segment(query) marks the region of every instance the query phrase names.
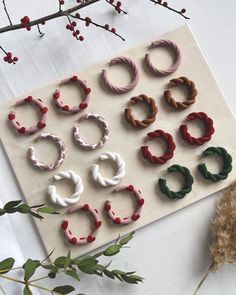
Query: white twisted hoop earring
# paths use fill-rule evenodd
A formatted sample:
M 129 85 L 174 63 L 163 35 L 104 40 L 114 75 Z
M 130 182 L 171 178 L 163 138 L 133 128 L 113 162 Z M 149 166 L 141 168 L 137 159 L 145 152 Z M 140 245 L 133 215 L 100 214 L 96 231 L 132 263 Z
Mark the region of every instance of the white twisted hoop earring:
M 59 205 L 63 207 L 67 207 L 71 205 L 73 205 L 79 202 L 80 198 L 80 196 L 83 192 L 84 188 L 81 177 L 71 170 L 67 171 L 62 171 L 54 175 L 53 179 L 56 181 L 63 179 L 70 179 L 75 185 L 75 191 L 71 196 L 67 198 L 63 198 L 57 193 L 56 188 L 53 184 L 48 187 L 48 193 L 50 197 L 52 202 L 57 205 Z
M 125 175 L 125 163 L 124 161 L 118 153 L 115 153 L 108 152 L 101 154 L 99 158 L 102 160 L 110 159 L 116 162 L 118 170 L 116 175 L 109 179 L 110 178 L 104 178 L 99 172 L 99 165 L 93 165 L 91 168 L 92 176 L 93 180 L 97 182 L 102 186 L 104 186 L 104 187 L 117 185 L 120 181 Z

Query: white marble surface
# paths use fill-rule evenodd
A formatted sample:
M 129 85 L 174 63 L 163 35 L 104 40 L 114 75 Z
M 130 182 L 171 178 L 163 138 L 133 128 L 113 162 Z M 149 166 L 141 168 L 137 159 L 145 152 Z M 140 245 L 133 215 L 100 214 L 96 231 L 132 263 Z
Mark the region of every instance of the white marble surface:
M 89 15 L 102 23 L 111 23 L 127 38 L 125 43 L 106 33 L 95 28 L 83 28 L 87 42 L 77 43 L 64 29 L 66 20 L 52 21 L 45 29 L 47 33 L 43 40 L 39 40 L 36 33 L 23 31 L 1 35 L 1 44 L 5 47 L 10 49 L 20 57 L 21 61 L 15 66 L 0 62 L 0 101 L 4 101 L 39 87 L 72 72 L 146 41 L 157 35 L 186 23 L 184 19 L 158 6 L 154 7 L 148 0 L 124 0 L 123 3 L 129 12 L 129 16 L 115 16 L 107 5 L 101 3 L 85 10 Z M 114 259 L 114 268 L 135 269 L 146 278 L 145 283 L 138 286 L 129 286 L 105 279 L 83 276 L 77 291 L 83 292 L 87 294 L 102 294 L 117 295 L 122 294 L 137 295 L 141 294 L 186 295 L 192 294 L 199 281 L 210 262 L 208 247 L 210 221 L 214 213 L 216 201 L 220 195 L 214 195 L 148 226 L 138 231 L 130 245 L 131 249 L 126 249 Z M 191 18 L 188 22 L 199 43 L 206 58 L 233 111 L 236 112 L 236 101 L 234 97 L 236 90 L 236 64 L 235 60 L 236 44 L 236 29 L 235 18 L 236 2 L 232 0 L 222 2 L 213 0 L 183 1 L 170 1 L 180 7 L 186 7 Z M 40 258 L 45 256 L 39 237 L 29 216 L 16 215 L 1 217 L 1 244 L 0 257 L 13 256 L 17 259 L 19 264 L 29 257 L 34 258 Z M 199 293 L 204 295 L 213 294 L 235 294 L 236 288 L 236 268 L 232 266 L 225 266 L 218 274 L 211 274 Z M 57 1 L 47 1 L 25 0 L 24 3 L 14 0 L 8 2 L 14 21 L 27 14 L 33 18 L 55 10 L 57 6 Z M 2 203 L 22 197 L 3 151 L 0 151 L 0 194 Z M 4 286 L 8 294 L 21 294 L 21 288 L 0 282 Z M 0 9 L 0 25 L 4 25 L 4 12 Z M 63 284 L 62 280 L 58 280 L 56 284 Z M 49 281 L 49 285 L 55 282 Z M 68 4 L 73 2 L 68 0 Z

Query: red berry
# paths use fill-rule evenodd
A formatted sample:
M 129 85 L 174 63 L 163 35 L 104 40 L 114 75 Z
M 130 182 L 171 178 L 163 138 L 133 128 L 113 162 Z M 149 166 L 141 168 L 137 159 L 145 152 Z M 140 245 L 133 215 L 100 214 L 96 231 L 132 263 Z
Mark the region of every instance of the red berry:
M 11 121 L 15 119 L 15 114 L 11 112 L 8 116 L 8 119 Z
M 75 32 L 74 32 L 71 34 L 75 37 L 77 37 L 77 33 Z
M 8 57 L 6 56 L 4 56 L 3 60 L 6 62 L 8 62 Z
M 88 236 L 87 238 L 87 242 L 89 243 L 93 243 L 91 242 L 95 241 L 95 237 L 91 236 Z
M 79 40 L 82 41 L 84 41 L 84 37 L 83 36 L 79 36 Z
M 77 243 L 77 238 L 76 237 L 72 237 L 74 238 L 70 239 L 70 243 L 74 245 Z
M 121 2 L 119 0 L 116 4 L 117 7 L 120 7 L 121 6 Z
M 135 221 L 139 219 L 140 217 L 140 215 L 138 214 L 133 214 L 132 216 L 132 220 Z
M 111 31 L 112 33 L 116 33 L 116 29 L 114 28 L 112 28 Z
M 163 4 L 166 8 L 168 5 L 168 3 L 167 2 L 163 2 Z
M 8 63 L 10 64 L 14 61 L 12 59 L 8 59 Z
M 114 2 L 114 0 L 110 0 L 110 3 L 113 4 Z
M 182 14 L 183 12 L 183 15 L 186 11 L 187 10 L 183 8 L 181 11 Z
M 96 221 L 95 223 L 95 227 L 98 228 L 102 225 L 102 222 L 100 221 Z
M 45 23 L 47 22 L 43 21 L 42 20 L 41 25 L 45 25 Z
M 90 23 L 91 23 L 91 18 L 89 17 L 85 17 L 85 22 Z
M 80 14 L 78 13 L 77 12 L 75 16 L 78 18 L 80 18 Z
M 43 129 L 46 125 L 46 124 L 42 122 L 38 122 L 37 126 L 39 129 Z
M 29 26 L 25 28 L 28 30 L 26 31 L 30 31 L 31 29 L 31 27 Z
M 66 29 L 70 30 L 71 29 L 71 25 L 69 24 L 67 24 L 66 27 Z
M 66 228 L 67 230 L 68 225 L 68 221 L 66 220 L 64 220 L 61 225 L 61 228 L 65 230 Z
M 74 28 L 77 24 L 74 20 L 71 24 Z
M 105 207 L 105 211 L 108 212 L 111 208 L 110 204 L 106 204 Z
M 85 94 L 89 94 L 91 92 L 91 88 L 84 88 L 84 90 Z
M 82 210 L 87 211 L 89 210 L 89 206 L 90 205 L 86 204 L 82 207 Z
M 62 108 L 63 111 L 68 111 L 69 110 L 69 106 L 68 105 L 64 105 Z
M 10 52 L 8 52 L 7 55 L 8 58 L 11 58 L 12 57 L 12 53 Z
M 121 224 L 121 219 L 118 217 L 116 217 L 114 221 L 115 224 Z
M 80 31 L 78 30 L 76 30 L 76 34 L 79 35 L 80 33 Z
M 14 57 L 13 60 L 15 62 L 19 61 L 18 60 L 18 57 Z
M 105 24 L 104 28 L 107 30 L 109 30 L 109 25 L 107 24 Z
M 88 107 L 87 103 L 80 103 L 79 107 L 81 108 L 79 109 L 86 109 Z
M 40 112 L 44 114 L 48 112 L 48 108 L 46 107 L 42 107 L 44 108 L 40 108 Z
M 138 203 L 141 207 L 144 203 L 144 199 L 143 198 L 138 200 Z

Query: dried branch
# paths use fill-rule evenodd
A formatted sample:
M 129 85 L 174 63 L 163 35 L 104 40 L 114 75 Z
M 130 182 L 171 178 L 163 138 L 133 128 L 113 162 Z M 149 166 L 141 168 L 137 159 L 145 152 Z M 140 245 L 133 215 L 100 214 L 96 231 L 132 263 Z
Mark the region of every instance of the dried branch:
M 3 0 L 2 3 L 3 3 L 3 7 L 9 21 L 10 25 L 12 25 L 12 22 L 9 14 L 5 3 L 5 0 Z
M 177 10 L 169 6 L 167 2 L 162 2 L 162 0 L 149 0 L 152 2 L 156 5 L 159 5 L 163 7 L 168 9 L 169 10 L 178 14 L 184 18 L 187 19 L 191 19 L 185 15 L 186 9 L 184 8 L 180 10 Z

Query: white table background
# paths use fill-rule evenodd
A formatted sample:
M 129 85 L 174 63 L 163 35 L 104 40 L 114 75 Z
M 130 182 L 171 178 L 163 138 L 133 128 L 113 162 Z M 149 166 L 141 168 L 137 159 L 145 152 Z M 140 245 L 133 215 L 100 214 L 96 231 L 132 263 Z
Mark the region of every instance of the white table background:
M 41 41 L 35 30 L 28 32 L 24 31 L 12 32 L 1 35 L 1 45 L 10 50 L 21 59 L 15 66 L 0 62 L 0 102 L 7 100 L 43 86 L 53 80 L 69 74 L 142 43 L 164 32 L 175 28 L 185 23 L 189 24 L 210 66 L 232 109 L 236 113 L 236 85 L 235 81 L 236 73 L 236 63 L 235 59 L 236 45 L 236 23 L 235 19 L 236 1 L 232 0 L 220 1 L 209 0 L 175 1 L 168 1 L 179 8 L 186 7 L 191 20 L 186 21 L 179 16 L 159 6 L 155 6 L 147 0 L 122 0 L 124 7 L 129 12 L 128 16 L 115 15 L 107 4 L 98 3 L 84 10 L 83 16 L 87 14 L 100 23 L 111 23 L 126 39 L 125 43 L 106 32 L 92 27 L 86 28 L 82 24 L 80 27 L 85 36 L 86 41 L 77 43 L 65 29 L 66 19 L 62 20 L 51 21 L 43 28 L 47 33 Z M 137 231 L 134 239 L 130 244 L 131 248 L 123 250 L 119 255 L 114 257 L 113 267 L 128 270 L 135 270 L 145 277 L 145 282 L 137 286 L 123 284 L 107 279 L 103 279 L 93 276 L 87 277 L 82 275 L 81 283 L 71 282 L 78 286 L 77 293 L 113 295 L 125 294 L 134 295 L 149 295 L 153 294 L 184 295 L 192 294 L 210 263 L 210 258 L 208 249 L 211 219 L 214 215 L 216 202 L 221 194 L 217 194 L 209 197 L 148 226 Z M 45 256 L 43 247 L 30 217 L 16 214 L 1 217 L 0 228 L 0 259 L 10 256 L 17 258 L 17 263 L 22 264 L 28 257 L 39 259 Z M 220 294 L 231 295 L 236 294 L 236 267 L 228 265 L 221 269 L 219 273 L 211 274 L 199 293 L 205 295 L 212 294 L 216 295 Z M 23 15 L 29 15 L 32 19 L 52 12 L 57 8 L 57 0 L 51 1 L 23 0 L 25 1 L 9 0 L 8 6 L 13 19 L 17 22 Z M 0 149 L 0 206 L 9 200 L 18 199 L 22 197 L 13 174 L 2 149 Z M 21 287 L 0 281 L 0 285 L 4 286 L 7 294 L 16 295 L 21 294 Z M 49 286 L 58 285 L 70 282 L 58 279 L 54 281 L 48 281 Z M 0 26 L 7 23 L 2 7 L 0 13 Z M 68 4 L 72 4 L 73 0 L 67 0 Z M 34 291 L 34 294 L 46 294 Z

